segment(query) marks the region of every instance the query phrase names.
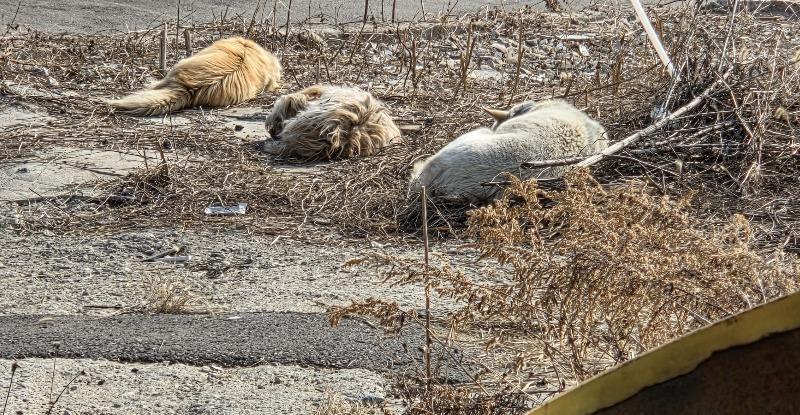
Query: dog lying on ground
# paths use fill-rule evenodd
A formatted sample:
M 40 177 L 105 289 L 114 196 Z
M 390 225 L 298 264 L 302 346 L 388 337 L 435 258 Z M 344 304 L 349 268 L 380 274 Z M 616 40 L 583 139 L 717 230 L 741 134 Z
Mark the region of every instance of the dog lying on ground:
M 265 123 L 268 131 L 275 142 L 271 152 L 311 160 L 326 160 L 373 155 L 385 146 L 399 141 L 401 134 L 385 105 L 369 93 L 357 88 L 319 84 L 295 93 L 284 95 L 277 100 Z
M 240 37 L 234 37 L 217 41 L 197 53 L 178 62 L 163 79 L 154 83 L 143 90 L 136 92 L 121 99 L 108 101 L 109 105 L 118 112 L 141 116 L 161 115 L 189 107 L 222 107 L 239 103 L 253 98 L 263 90 L 273 91 L 278 88 L 281 76 L 281 66 L 278 59 L 253 41 Z
M 416 163 L 413 169 L 411 180 L 411 192 L 419 193 L 422 186 L 426 186 L 427 192 L 433 197 L 452 202 L 478 205 L 498 196 L 499 190 L 496 186 L 485 186 L 481 183 L 491 182 L 505 172 L 516 174 L 520 179 L 560 177 L 572 166 L 559 166 L 540 169 L 520 169 L 521 164 L 529 161 L 554 159 L 595 154 L 609 146 L 605 129 L 583 112 L 563 100 L 550 100 L 540 102 L 525 102 L 512 107 L 509 111 L 485 110 L 496 119 L 492 128 L 480 128 L 469 132 L 455 139 L 430 158 Z

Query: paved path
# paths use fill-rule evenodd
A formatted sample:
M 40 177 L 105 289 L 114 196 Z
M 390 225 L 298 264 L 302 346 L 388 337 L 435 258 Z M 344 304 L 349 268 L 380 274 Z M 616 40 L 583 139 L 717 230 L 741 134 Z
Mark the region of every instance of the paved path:
M 228 367 L 267 364 L 281 364 L 341 369 L 358 368 L 381 372 L 414 370 L 421 361 L 422 331 L 408 328 L 398 336 L 386 337 L 382 331 L 357 320 L 347 318 L 336 328 L 331 328 L 324 314 L 284 313 L 247 313 L 227 315 L 124 315 L 112 317 L 62 316 L 44 319 L 40 316 L 0 316 L 0 358 L 13 359 L 36 357 L 87 358 L 131 362 L 172 362 L 199 365 L 215 364 Z M 465 376 L 450 372 L 453 380 L 466 380 Z
M 165 20 L 176 18 L 178 1 L 136 0 L 128 1 L 94 0 L 0 0 L 0 28 L 12 21 L 23 26 L 51 32 L 61 32 L 65 31 L 89 33 L 111 30 L 132 30 L 152 27 Z M 401 20 L 410 20 L 419 16 L 423 6 L 426 14 L 436 13 L 451 7 L 454 13 L 459 13 L 477 10 L 480 6 L 514 8 L 526 5 L 543 8 L 544 0 L 396 0 L 396 19 Z M 250 0 L 181 0 L 181 21 L 196 22 L 207 22 L 222 15 L 227 10 L 227 17 L 241 15 L 249 21 L 258 1 Z M 292 20 L 297 21 L 322 14 L 340 22 L 360 21 L 364 11 L 364 0 L 336 1 L 310 0 L 293 0 L 292 5 Z M 379 19 L 383 16 L 390 19 L 392 0 L 369 0 L 370 14 Z M 560 0 L 574 10 L 591 4 L 591 0 Z M 278 3 L 278 22 L 285 22 L 286 8 Z M 629 7 L 627 0 L 606 0 L 623 7 Z M 266 0 L 268 15 L 272 10 L 272 1 Z M 647 0 L 646 4 L 654 4 L 659 0 Z
M 16 23 L 52 32 L 67 31 L 77 31 L 89 33 L 107 29 L 116 30 L 138 29 L 151 27 L 166 19 L 176 18 L 178 1 L 137 0 L 124 2 L 105 0 L 70 0 L 62 1 L 38 0 L 0 0 L 0 22 L 4 24 L 12 20 L 20 3 L 20 8 L 16 18 Z M 182 20 L 198 22 L 211 21 L 214 16 L 218 18 L 227 10 L 227 17 L 245 16 L 249 21 L 258 1 L 248 0 L 221 1 L 217 0 L 181 0 Z M 323 14 L 344 22 L 356 21 L 363 17 L 364 1 L 339 1 L 297 0 L 292 2 L 292 20 L 297 21 L 312 16 Z M 397 20 L 413 19 L 421 11 L 420 0 L 397 0 Z M 458 2 L 456 11 L 475 10 L 482 4 L 493 5 L 514 5 L 539 3 L 539 1 L 493 1 L 463 0 Z M 426 14 L 447 8 L 447 0 L 424 0 Z M 371 0 L 370 4 L 371 14 L 381 18 L 381 0 Z M 391 17 L 391 0 L 383 0 L 383 16 Z M 279 3 L 278 12 L 279 22 L 285 22 L 286 8 Z M 267 1 L 267 14 L 272 11 L 272 1 Z

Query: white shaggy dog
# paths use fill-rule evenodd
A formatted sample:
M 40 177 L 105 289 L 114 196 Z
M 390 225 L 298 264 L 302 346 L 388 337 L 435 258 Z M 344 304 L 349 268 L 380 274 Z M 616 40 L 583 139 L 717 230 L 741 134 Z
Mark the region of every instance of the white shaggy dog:
M 418 193 L 424 185 L 432 197 L 458 203 L 479 204 L 494 198 L 499 194 L 497 186 L 484 186 L 480 184 L 492 181 L 505 172 L 513 173 L 522 179 L 559 177 L 569 170 L 571 166 L 562 166 L 539 169 L 523 169 L 519 166 L 525 162 L 594 154 L 606 148 L 608 144 L 605 128 L 581 111 L 561 99 L 539 102 L 525 102 L 512 107 L 509 111 L 487 110 L 496 120 L 492 128 L 481 128 L 469 132 L 455 139 L 431 157 L 414 165 L 412 176 L 412 191 Z
M 373 155 L 385 146 L 399 141 L 401 134 L 384 104 L 367 92 L 357 88 L 326 85 L 314 85 L 296 93 L 284 95 L 277 100 L 272 110 L 266 119 L 266 127 L 273 139 L 278 140 L 270 150 L 276 153 L 314 160 L 342 158 Z
M 272 91 L 278 89 L 281 76 L 281 66 L 278 59 L 255 42 L 241 37 L 233 37 L 219 40 L 195 54 L 178 62 L 163 79 L 143 89 L 121 99 L 108 101 L 108 104 L 118 112 L 142 116 L 159 115 L 189 107 L 221 107 L 236 104 L 253 98 L 263 90 Z

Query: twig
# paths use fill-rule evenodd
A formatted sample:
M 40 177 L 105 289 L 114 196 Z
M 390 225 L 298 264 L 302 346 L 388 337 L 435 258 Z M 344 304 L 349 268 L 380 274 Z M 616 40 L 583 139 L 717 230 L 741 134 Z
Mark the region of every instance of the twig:
M 465 52 L 460 55 L 460 81 L 455 90 L 454 97 L 457 96 L 462 87 L 466 92 L 466 80 L 475 44 L 475 39 L 473 39 L 473 21 L 471 20 L 468 27 L 467 36 L 467 43 L 465 46 Z
M 274 0 L 273 3 L 272 17 L 272 21 L 271 24 L 273 37 L 278 37 L 276 36 L 277 32 L 277 8 L 278 0 Z M 274 48 L 274 39 L 272 42 Z
M 358 49 L 358 45 L 362 43 L 362 36 L 367 22 L 363 21 L 361 27 L 357 35 L 354 40 L 353 44 L 353 48 L 347 60 L 348 64 L 352 64 L 355 53 Z M 333 59 L 335 60 L 336 55 Z M 337 54 L 338 56 L 338 51 Z
M 7 394 L 5 400 L 3 410 L 1 415 L 5 415 L 6 409 L 10 396 L 11 390 L 13 383 L 14 375 L 16 371 L 19 366 L 17 362 L 13 361 L 11 367 L 11 375 L 9 385 L 7 390 Z
M 257 3 L 252 16 L 250 22 L 246 31 L 246 37 L 251 38 L 252 36 L 252 31 L 255 24 L 256 18 L 256 17 L 263 6 L 262 7 L 263 3 L 264 0 L 259 0 Z
M 637 16 L 654 48 L 656 49 L 657 54 L 665 66 L 671 77 L 675 77 L 675 68 L 668 55 L 667 52 L 655 31 L 640 1 L 641 0 L 629 0 L 634 9 Z
M 53 356 L 53 369 L 51 375 L 51 380 L 50 389 L 48 397 L 48 403 L 52 404 L 52 396 L 54 383 L 54 379 L 56 370 L 56 363 L 57 357 Z M 58 343 L 56 343 L 57 347 L 58 349 Z
M 60 399 L 63 394 L 72 383 L 80 376 L 85 374 L 85 370 L 82 370 L 76 374 L 62 389 L 62 390 L 57 397 L 55 401 L 51 402 L 50 406 L 47 411 L 46 414 L 50 414 L 57 403 Z
M 150 262 L 160 258 L 162 258 L 168 255 L 172 255 L 180 253 L 184 248 L 177 246 L 173 246 L 168 249 L 161 251 L 146 258 L 142 259 L 142 262 Z
M 221 16 L 220 22 L 218 27 L 219 33 L 219 38 L 223 38 L 223 26 L 227 18 L 227 14 L 230 8 L 230 5 L 226 5 L 226 7 L 222 15 Z
M 163 150 L 163 144 L 160 138 L 157 137 L 155 140 L 156 142 L 158 151 L 162 162 L 164 167 L 166 170 L 167 175 L 169 175 L 169 166 L 167 161 Z M 171 113 L 169 114 L 170 118 L 170 123 L 171 121 Z
M 426 314 L 425 318 L 426 332 L 426 346 L 425 353 L 426 379 L 429 394 L 431 391 L 432 376 L 431 371 L 431 345 L 432 347 L 431 334 L 430 293 L 429 266 L 429 249 L 428 226 L 427 203 L 427 191 L 426 186 L 421 186 L 422 210 L 422 219 L 424 250 L 424 267 L 423 271 L 425 280 L 425 310 Z
M 180 12 L 181 6 L 181 0 L 178 0 L 177 5 L 176 27 L 175 28 L 175 62 L 179 61 L 178 52 L 178 44 L 180 36 L 180 22 L 181 16 Z
M 7 25 L 7 29 L 4 35 L 4 36 L 11 32 L 10 31 L 15 22 L 19 12 L 21 5 L 22 0 L 19 0 L 13 17 L 11 21 Z
M 729 25 L 728 30 L 723 47 L 720 59 L 720 64 L 719 69 L 721 70 L 723 64 L 726 60 L 726 54 L 728 45 L 731 40 L 731 36 L 735 21 L 736 21 L 738 4 L 739 4 L 739 0 L 735 0 L 733 5 L 733 9 L 730 16 L 731 20 Z
M 520 167 L 525 168 L 538 168 L 560 166 L 572 165 L 582 161 L 587 157 L 581 156 L 573 157 L 555 159 L 536 161 L 531 161 L 522 163 Z
M 592 165 L 619 151 L 635 142 L 641 138 L 656 131 L 675 119 L 692 110 L 704 101 L 719 85 L 724 83 L 725 79 L 730 75 L 731 71 L 730 69 L 709 87 L 691 101 L 668 116 L 642 130 L 629 136 L 599 153 L 588 157 L 576 165 L 579 167 L 587 167 Z
M 289 36 L 290 26 L 291 13 L 292 5 L 292 0 L 289 0 L 287 7 L 287 14 L 285 28 L 284 40 L 283 45 L 284 49 L 286 48 Z

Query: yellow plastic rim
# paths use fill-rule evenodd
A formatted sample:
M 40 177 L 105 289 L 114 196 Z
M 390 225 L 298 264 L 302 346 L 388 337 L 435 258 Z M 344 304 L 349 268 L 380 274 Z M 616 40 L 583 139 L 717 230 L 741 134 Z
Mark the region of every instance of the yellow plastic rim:
M 554 398 L 545 404 L 527 413 L 527 415 L 576 415 L 591 414 L 626 400 L 646 388 L 688 373 L 692 371 L 715 352 L 755 342 L 770 335 L 800 328 L 800 292 L 796 292 L 729 317 L 697 330 L 597 375 Z

